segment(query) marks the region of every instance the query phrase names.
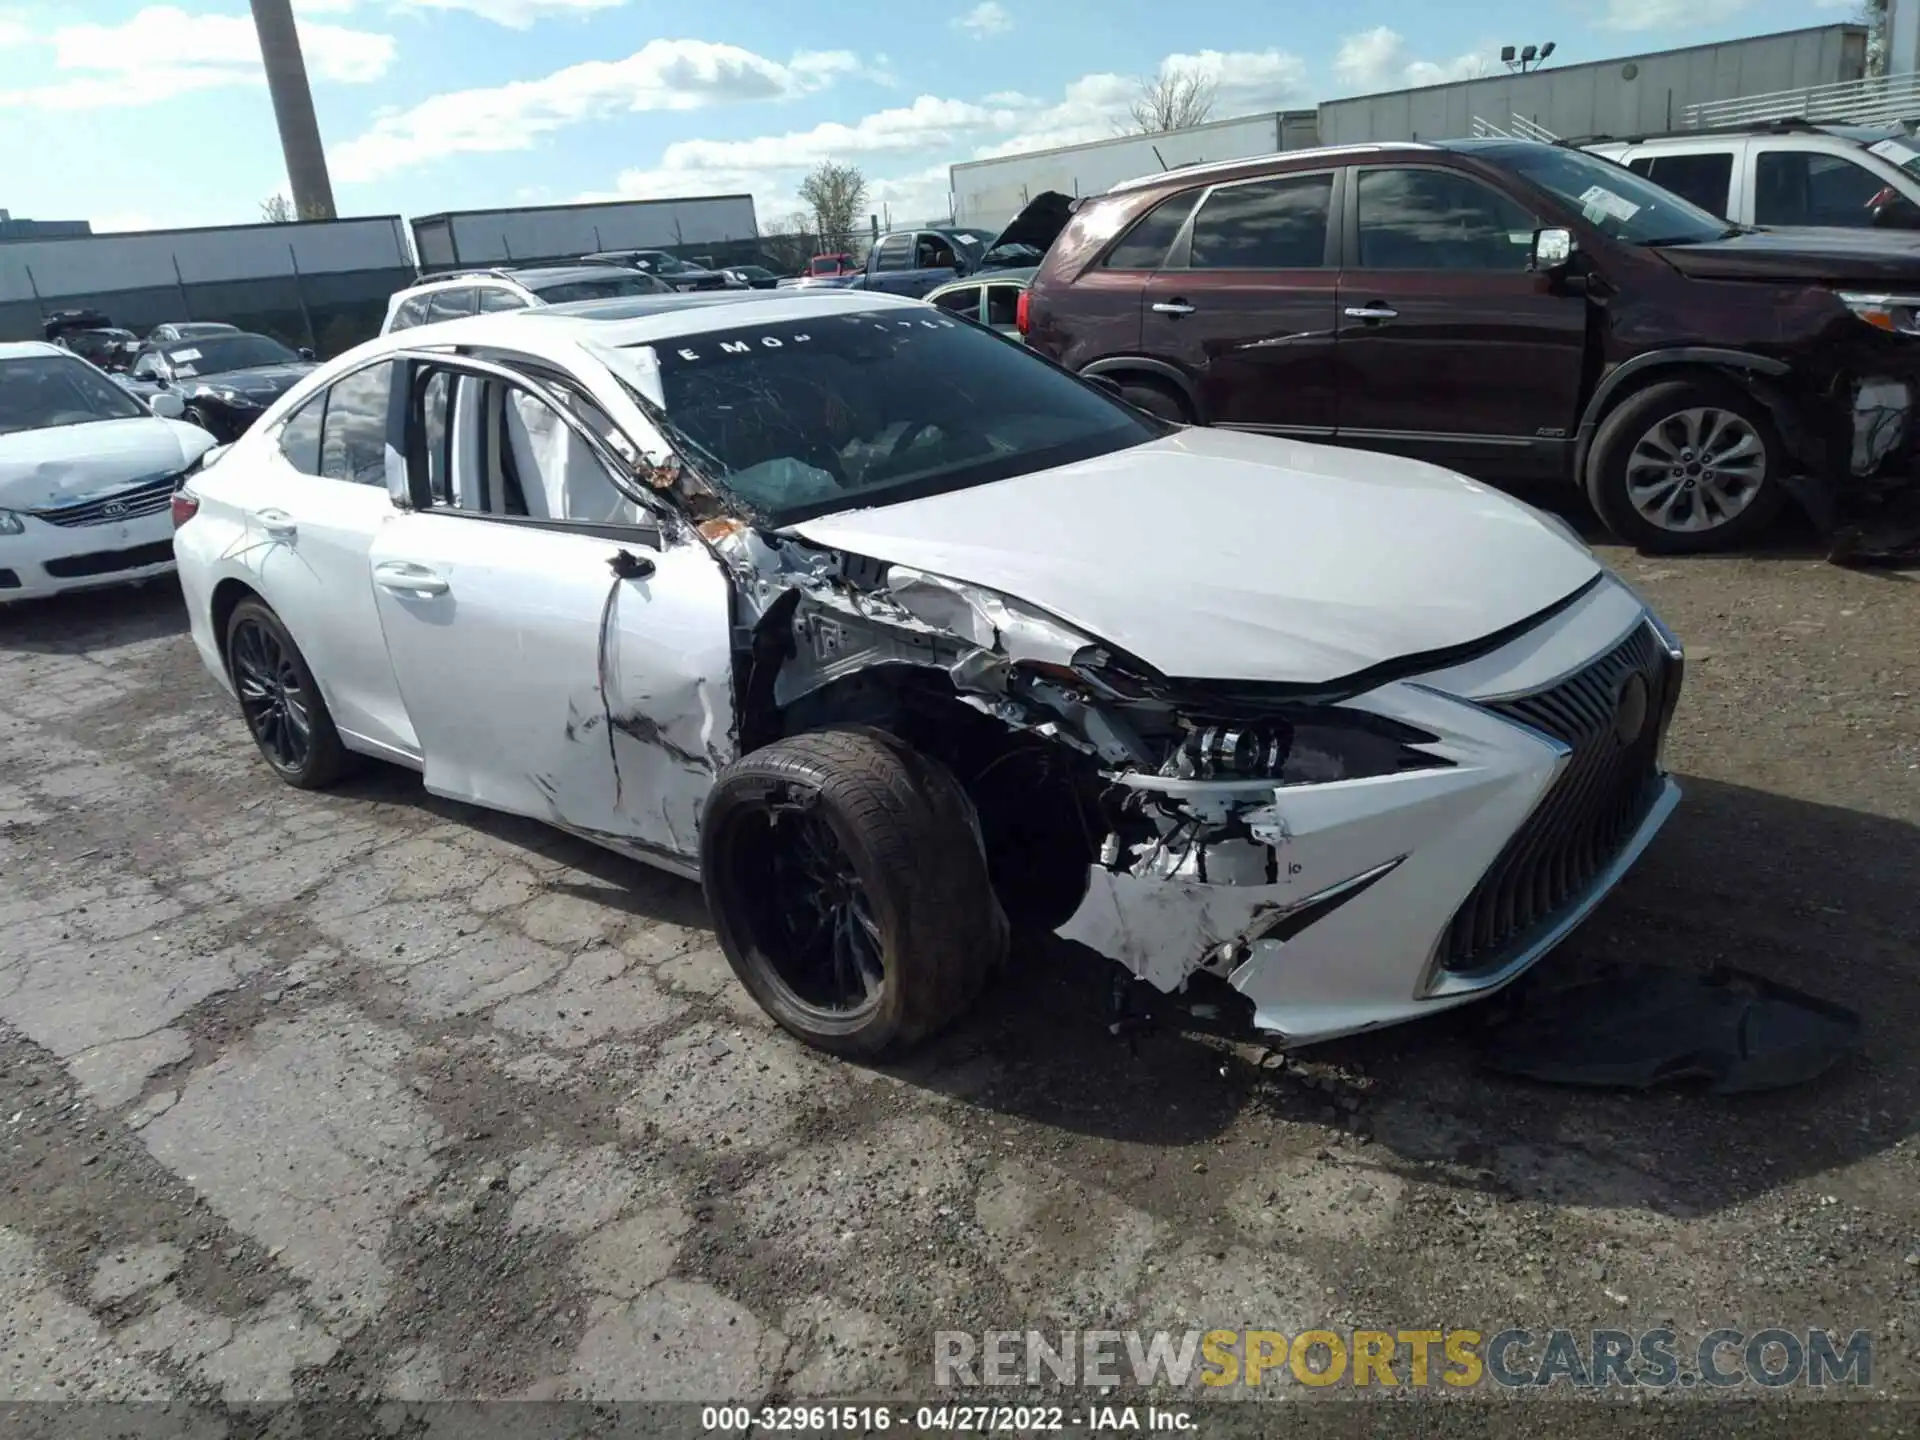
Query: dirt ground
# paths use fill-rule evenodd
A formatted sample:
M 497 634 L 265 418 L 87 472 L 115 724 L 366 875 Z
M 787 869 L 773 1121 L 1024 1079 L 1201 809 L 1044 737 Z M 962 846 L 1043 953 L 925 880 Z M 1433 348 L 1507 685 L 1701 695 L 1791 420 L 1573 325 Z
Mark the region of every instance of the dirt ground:
M 1275 1060 L 1180 1031 L 1116 1041 L 1100 1013 L 1106 966 L 1060 947 L 1026 953 L 968 1021 L 911 1064 L 883 1073 L 817 1057 L 773 1030 L 734 983 L 708 931 L 699 892 L 543 828 L 434 800 L 407 774 L 378 768 L 324 797 L 282 788 L 199 666 L 169 584 L 0 612 L 0 1399 L 577 1397 L 594 1400 L 930 1397 L 936 1329 L 1469 1327 L 1868 1330 L 1874 1394 L 1914 1397 L 1920 1383 L 1920 578 L 1839 570 L 1800 553 L 1662 562 L 1606 551 L 1690 645 L 1687 685 L 1668 759 L 1687 791 L 1680 811 L 1618 892 L 1547 965 L 1567 974 L 1614 959 L 1737 964 L 1861 1008 L 1865 1053 L 1803 1090 L 1758 1097 L 1577 1092 L 1491 1076 L 1476 1067 L 1471 1013 Z

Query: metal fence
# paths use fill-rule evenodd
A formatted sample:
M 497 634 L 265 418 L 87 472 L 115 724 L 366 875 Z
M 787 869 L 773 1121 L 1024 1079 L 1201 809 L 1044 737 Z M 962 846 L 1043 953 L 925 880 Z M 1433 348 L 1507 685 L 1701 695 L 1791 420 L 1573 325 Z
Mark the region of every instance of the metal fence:
M 1920 115 L 1920 74 L 1909 73 L 1795 88 L 1689 105 L 1682 111 L 1682 121 L 1687 128 L 1752 124 L 1796 117 L 1811 122 L 1867 124 L 1908 124 Z

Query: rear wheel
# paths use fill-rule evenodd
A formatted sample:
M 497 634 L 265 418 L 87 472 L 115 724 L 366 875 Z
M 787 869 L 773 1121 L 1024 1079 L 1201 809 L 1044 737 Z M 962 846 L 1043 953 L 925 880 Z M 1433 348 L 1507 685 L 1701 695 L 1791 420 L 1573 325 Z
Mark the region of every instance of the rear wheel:
M 1134 407 L 1167 421 L 1178 424 L 1191 424 L 1195 421 L 1185 401 L 1171 385 L 1142 377 L 1126 376 L 1119 379 L 1121 398 Z
M 181 418 L 186 422 L 201 428 L 214 436 L 217 441 L 225 440 L 222 431 L 205 411 L 196 406 L 189 406 L 184 411 Z
M 904 1052 L 964 1012 L 1007 947 L 1007 924 L 994 895 L 972 808 L 958 782 L 942 767 L 878 731 L 841 729 L 791 736 L 743 757 L 722 773 L 707 801 L 701 835 L 702 880 L 722 947 L 741 983 L 779 1024 L 811 1045 L 840 1054 L 870 1058 Z
M 1615 535 L 1650 553 L 1672 553 L 1726 549 L 1750 542 L 1775 520 L 1788 500 L 1780 476 L 1791 462 L 1762 402 L 1727 381 L 1701 377 L 1653 384 L 1624 400 L 1601 424 L 1590 451 L 1586 487 L 1593 506 Z
M 275 613 L 261 601 L 250 599 L 236 605 L 227 623 L 227 663 L 245 721 L 264 758 L 282 779 L 299 789 L 323 788 L 344 774 L 351 763 L 309 667 Z

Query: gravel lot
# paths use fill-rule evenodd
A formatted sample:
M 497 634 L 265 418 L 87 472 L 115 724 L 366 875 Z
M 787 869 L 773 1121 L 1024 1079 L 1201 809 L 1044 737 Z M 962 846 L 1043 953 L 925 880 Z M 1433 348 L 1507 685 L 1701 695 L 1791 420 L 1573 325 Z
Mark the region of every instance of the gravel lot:
M 1743 965 L 1863 1009 L 1865 1055 L 1802 1091 L 1749 1098 L 1571 1093 L 1478 1072 L 1470 1019 L 1434 1022 L 1276 1060 L 1181 1032 L 1115 1041 L 1099 1013 L 1106 965 L 1061 948 L 1022 955 L 971 1020 L 909 1066 L 879 1073 L 816 1057 L 773 1030 L 735 984 L 707 929 L 699 892 L 538 826 L 433 800 L 411 775 L 379 768 L 324 797 L 280 787 L 191 653 L 177 591 L 166 584 L 0 614 L 0 1399 L 565 1396 L 591 1399 L 929 1396 L 935 1328 L 1384 1326 L 1868 1329 L 1875 1337 L 1873 1389 L 1913 1397 L 1920 1368 L 1920 998 L 1920 577 L 1845 572 L 1798 553 L 1659 562 L 1607 554 L 1660 607 L 1692 651 L 1670 762 L 1688 791 L 1681 810 L 1626 884 L 1549 964 L 1569 970 L 1614 958 Z

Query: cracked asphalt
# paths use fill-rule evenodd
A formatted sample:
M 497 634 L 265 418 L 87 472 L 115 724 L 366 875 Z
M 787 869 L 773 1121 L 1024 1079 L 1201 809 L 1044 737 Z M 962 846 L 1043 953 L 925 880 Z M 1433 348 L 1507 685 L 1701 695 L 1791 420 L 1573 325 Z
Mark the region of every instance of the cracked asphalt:
M 1920 1350 L 1920 999 L 1920 586 L 1791 554 L 1665 562 L 1606 552 L 1690 644 L 1688 685 L 1668 759 L 1688 791 L 1680 811 L 1624 886 L 1549 964 L 1567 974 L 1614 959 L 1738 964 L 1862 1009 L 1864 1053 L 1797 1092 L 1748 1097 L 1573 1093 L 1477 1070 L 1473 1013 L 1277 1059 L 1177 1029 L 1116 1041 L 1100 1014 L 1106 966 L 1060 945 L 1021 953 L 972 1017 L 908 1065 L 875 1071 L 813 1055 L 773 1029 L 734 982 L 708 928 L 698 890 L 541 827 L 432 799 L 412 775 L 377 767 L 325 796 L 282 788 L 198 665 L 170 584 L 0 611 L 0 1399 L 773 1399 L 931 1396 L 935 1329 L 1375 1326 L 1868 1329 L 1875 1338 L 1873 1391 L 1913 1397 Z

